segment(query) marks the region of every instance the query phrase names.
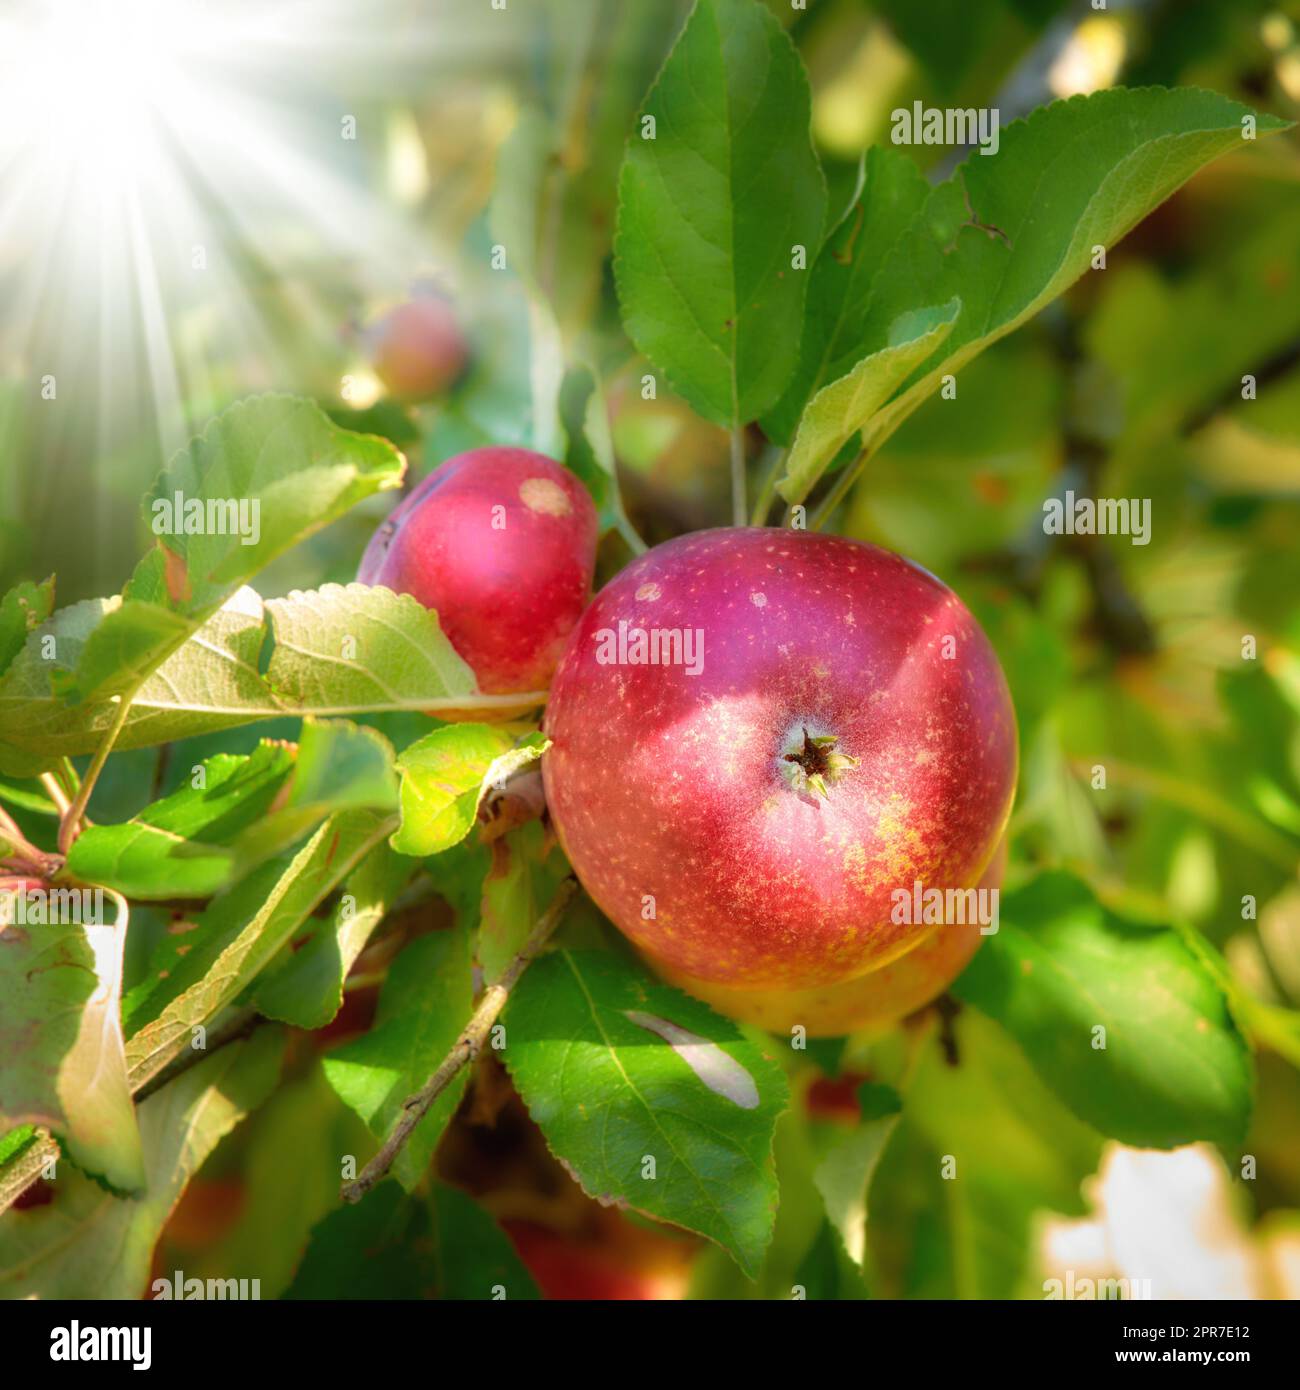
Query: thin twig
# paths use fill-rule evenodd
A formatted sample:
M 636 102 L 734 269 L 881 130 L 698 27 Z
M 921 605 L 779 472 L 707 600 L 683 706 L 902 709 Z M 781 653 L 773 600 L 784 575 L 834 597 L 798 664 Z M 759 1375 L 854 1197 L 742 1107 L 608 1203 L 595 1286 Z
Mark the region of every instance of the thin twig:
M 344 1201 L 355 1203 L 387 1175 L 398 1154 L 433 1103 L 463 1068 L 479 1054 L 514 985 L 551 936 L 577 886 L 576 881 L 570 876 L 560 884 L 549 906 L 539 919 L 522 947 L 506 968 L 497 982 L 486 989 L 469 1022 L 438 1067 L 420 1091 L 406 1101 L 400 1119 L 378 1153 L 354 1180 L 342 1186 L 341 1195 Z
M 33 845 L 16 822 L 4 808 L 0 806 L 0 845 L 15 852 L 5 856 L 3 861 L 7 866 L 20 870 L 35 870 L 41 877 L 62 862 Z
M 61 819 L 58 840 L 59 852 L 66 855 L 78 832 L 78 826 L 85 812 L 97 779 L 124 725 L 131 707 L 131 696 L 124 695 L 119 697 L 119 706 L 113 720 L 99 746 L 78 790 L 76 797 Z
M 50 772 L 40 773 L 40 780 L 61 819 L 70 808 L 70 800 L 56 777 Z

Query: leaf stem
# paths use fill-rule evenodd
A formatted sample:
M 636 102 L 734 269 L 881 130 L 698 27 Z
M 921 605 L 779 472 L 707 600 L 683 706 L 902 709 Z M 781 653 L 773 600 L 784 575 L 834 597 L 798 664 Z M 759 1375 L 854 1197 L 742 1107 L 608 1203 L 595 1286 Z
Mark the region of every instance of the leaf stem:
M 131 707 L 132 695 L 119 696 L 118 709 L 90 764 L 73 801 L 61 819 L 58 840 L 59 853 L 66 855 L 77 835 L 79 824 L 85 812 L 98 777 L 128 716 Z
M 570 876 L 561 882 L 549 906 L 538 920 L 524 944 L 496 982 L 487 988 L 467 1025 L 433 1074 L 421 1089 L 406 1101 L 400 1119 L 378 1153 L 354 1180 L 343 1185 L 340 1196 L 346 1201 L 354 1204 L 387 1175 L 398 1154 L 430 1107 L 463 1068 L 479 1054 L 514 985 L 551 936 L 577 887 L 576 880 Z
M 815 512 L 810 522 L 810 530 L 819 530 L 823 527 L 858 480 L 874 450 L 873 445 L 865 445 L 855 458 L 844 468 L 830 491 Z
M 732 494 L 733 525 L 740 527 L 746 524 L 747 508 L 743 427 L 735 424 L 730 433 L 730 459 Z
M 66 814 L 70 807 L 70 800 L 62 785 L 53 773 L 47 772 L 40 775 L 40 780 L 60 817 Z
M 783 470 L 788 451 L 777 446 L 769 446 L 770 462 L 761 485 L 760 492 L 750 517 L 750 524 L 754 526 L 766 525 L 768 515 L 775 497 L 777 482 Z

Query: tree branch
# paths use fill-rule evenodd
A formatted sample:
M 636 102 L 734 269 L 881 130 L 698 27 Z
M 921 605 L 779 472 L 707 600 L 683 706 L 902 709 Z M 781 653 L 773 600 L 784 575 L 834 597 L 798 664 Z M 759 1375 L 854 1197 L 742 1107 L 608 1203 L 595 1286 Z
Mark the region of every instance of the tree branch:
M 379 1152 L 353 1181 L 344 1184 L 341 1190 L 342 1199 L 354 1204 L 387 1175 L 398 1154 L 433 1103 L 463 1068 L 479 1054 L 514 985 L 551 936 L 578 885 L 571 875 L 561 883 L 547 909 L 539 919 L 522 947 L 506 968 L 497 982 L 486 989 L 471 1019 L 441 1063 L 420 1091 L 406 1101 L 401 1117 Z

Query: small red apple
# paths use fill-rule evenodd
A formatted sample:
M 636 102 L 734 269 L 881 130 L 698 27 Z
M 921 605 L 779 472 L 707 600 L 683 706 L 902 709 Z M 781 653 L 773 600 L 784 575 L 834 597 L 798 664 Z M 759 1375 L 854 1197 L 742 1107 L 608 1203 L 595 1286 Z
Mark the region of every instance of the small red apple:
M 554 743 L 542 761 L 549 808 L 565 851 L 586 890 L 613 922 L 660 966 L 698 982 L 744 989 L 806 990 L 840 983 L 887 964 L 920 943 L 933 925 L 891 920 L 895 889 L 972 887 L 989 866 L 1010 814 L 1017 760 L 1014 715 L 1004 677 L 987 638 L 955 594 L 927 571 L 879 548 L 843 538 L 763 527 L 694 532 L 644 554 L 600 592 L 575 628 L 553 684 L 544 727 Z
M 488 447 L 452 457 L 424 479 L 377 530 L 362 559 L 358 580 L 409 594 L 437 613 L 444 633 L 476 675 L 481 691 L 492 694 L 543 690 L 589 597 L 594 569 L 598 521 L 592 500 L 577 477 L 550 458 L 524 449 Z
M 447 300 L 434 293 L 421 293 L 396 306 L 369 328 L 367 336 L 375 372 L 393 397 L 406 402 L 429 400 L 443 394 L 464 369 L 469 352 L 455 314 Z
M 502 1224 L 522 1261 L 547 1301 L 643 1301 L 678 1297 L 681 1280 L 650 1268 L 637 1267 L 621 1249 L 593 1240 L 582 1240 L 564 1236 L 528 1220 L 506 1219 Z

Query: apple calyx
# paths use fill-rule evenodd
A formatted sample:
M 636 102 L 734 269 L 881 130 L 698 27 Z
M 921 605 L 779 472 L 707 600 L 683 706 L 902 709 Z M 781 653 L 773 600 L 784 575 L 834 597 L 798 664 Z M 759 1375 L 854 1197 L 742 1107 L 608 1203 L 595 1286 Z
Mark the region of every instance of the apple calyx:
M 829 798 L 829 786 L 835 785 L 849 770 L 858 766 L 859 760 L 855 757 L 832 750 L 839 740 L 837 735 L 824 734 L 811 735 L 806 725 L 802 725 L 796 738 L 788 741 L 781 757 L 781 771 L 791 789 L 797 792 L 810 792 L 825 799 Z

